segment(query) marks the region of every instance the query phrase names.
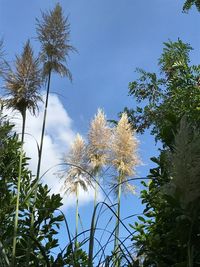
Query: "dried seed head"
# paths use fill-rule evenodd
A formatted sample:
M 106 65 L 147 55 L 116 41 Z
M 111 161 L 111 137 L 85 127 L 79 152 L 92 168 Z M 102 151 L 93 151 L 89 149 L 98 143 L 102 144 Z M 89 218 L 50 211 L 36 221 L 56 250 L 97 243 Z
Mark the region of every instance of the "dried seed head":
M 68 162 L 76 165 L 84 167 L 85 161 L 86 147 L 85 143 L 81 135 L 79 134 L 77 134 L 69 152 L 69 153 L 66 158 Z
M 88 186 L 90 182 L 89 175 L 87 174 L 88 166 L 88 161 L 87 157 L 86 146 L 84 141 L 81 135 L 77 134 L 77 135 L 74 141 L 68 154 L 64 159 L 65 163 L 68 164 L 73 164 L 68 169 L 61 177 L 65 179 L 64 186 L 64 190 L 67 192 L 72 193 L 76 192 L 77 188 L 80 186 L 84 191 L 88 191 Z
M 89 157 L 93 170 L 97 171 L 101 168 L 102 168 L 104 164 L 106 164 L 108 156 L 107 151 L 108 151 L 110 136 L 111 138 L 111 131 L 107 123 L 106 117 L 104 113 L 101 109 L 98 109 L 98 111 L 91 123 L 88 136 L 88 143 L 89 141 L 88 148 Z
M 16 109 L 23 114 L 28 108 L 34 114 L 38 108 L 37 103 L 41 98 L 39 94 L 39 90 L 41 85 L 42 80 L 41 79 L 41 75 L 39 67 L 39 62 L 37 58 L 34 58 L 32 49 L 28 40 L 25 45 L 22 53 L 20 56 L 16 56 L 15 67 L 15 71 L 10 70 L 8 74 L 7 74 L 5 78 L 6 84 L 5 86 L 7 91 L 8 98 L 5 103 L 10 108 Z
M 139 163 L 139 160 L 136 151 L 137 153 L 138 142 L 136 138 L 129 122 L 128 123 L 128 118 L 126 113 L 123 113 L 120 120 L 118 124 L 114 130 L 113 137 L 113 139 L 111 143 L 111 160 L 113 165 L 123 177 L 129 176 L 134 174 L 134 170 L 135 166 Z
M 69 43 L 70 29 L 70 25 L 67 18 L 65 18 L 61 7 L 58 3 L 54 9 L 48 12 L 42 13 L 42 19 L 40 20 L 36 19 L 37 23 L 36 31 L 37 29 L 38 38 L 41 44 L 41 52 L 40 56 L 41 60 L 44 64 L 43 75 L 46 77 L 49 73 L 49 71 L 53 71 L 63 76 L 67 76 L 71 81 L 72 76 L 69 70 L 66 65 L 67 58 L 70 51 L 76 51 Z

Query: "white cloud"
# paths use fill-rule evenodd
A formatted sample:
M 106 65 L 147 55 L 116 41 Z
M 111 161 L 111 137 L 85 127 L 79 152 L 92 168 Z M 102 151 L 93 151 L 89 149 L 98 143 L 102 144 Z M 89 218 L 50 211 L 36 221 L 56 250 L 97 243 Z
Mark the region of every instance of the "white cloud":
M 59 168 L 57 165 L 62 162 L 62 156 L 68 151 L 69 147 L 75 136 L 72 126 L 73 126 L 73 122 L 62 104 L 57 96 L 53 94 L 50 94 L 49 99 L 46 128 L 44 140 L 43 149 L 41 169 L 41 175 L 47 172 L 43 178 L 43 182 L 48 184 L 51 189 L 51 193 L 60 193 L 63 195 L 62 190 L 61 192 L 62 183 L 56 174 Z M 38 154 L 36 142 L 40 143 L 42 123 L 43 120 L 44 104 L 40 104 L 39 109 L 40 111 L 38 117 L 33 117 L 29 112 L 27 113 L 26 126 L 25 133 L 26 131 L 24 148 L 26 152 L 27 156 L 31 158 L 30 163 L 30 168 L 35 175 L 37 166 Z M 92 188 L 87 192 L 82 191 L 84 190 L 80 190 L 79 199 L 79 203 L 83 205 L 94 199 L 94 191 Z M 21 120 L 20 115 L 16 112 L 12 113 L 8 111 L 9 116 L 16 125 L 16 130 L 19 134 L 21 131 Z M 63 200 L 64 206 L 72 205 L 75 204 L 75 196 L 71 195 L 72 196 L 64 196 Z

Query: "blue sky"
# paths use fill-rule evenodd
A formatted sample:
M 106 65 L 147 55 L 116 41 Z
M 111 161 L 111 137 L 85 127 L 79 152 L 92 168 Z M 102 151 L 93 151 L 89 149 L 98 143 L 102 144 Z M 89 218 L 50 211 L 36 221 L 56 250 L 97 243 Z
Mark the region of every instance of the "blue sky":
M 86 136 L 90 121 L 99 107 L 103 108 L 109 119 L 117 119 L 117 113 L 126 106 L 131 107 L 135 104 L 132 98 L 128 97 L 128 83 L 136 78 L 135 68 L 140 67 L 150 71 L 157 71 L 157 60 L 162 51 L 163 43 L 169 39 L 174 41 L 180 38 L 185 42 L 190 43 L 194 50 L 191 54 L 192 63 L 198 64 L 200 60 L 200 34 L 199 30 L 200 20 L 200 14 L 194 9 L 187 14 L 182 13 L 183 0 L 67 0 L 59 1 L 71 24 L 71 43 L 79 52 L 71 54 L 68 65 L 73 75 L 73 82 L 54 76 L 51 90 L 60 94 L 60 100 L 67 114 L 63 115 L 71 125 L 67 129 L 60 127 L 65 131 L 71 130 L 70 134 L 78 132 Z M 40 47 L 35 39 L 35 18 L 40 16 L 41 12 L 53 8 L 58 1 L 24 0 L 13 1 L 9 0 L 0 0 L 0 34 L 4 39 L 4 43 L 7 59 L 12 62 L 15 54 L 21 52 L 22 46 L 29 37 L 37 53 Z M 140 141 L 140 155 L 144 164 L 138 170 L 138 176 L 146 176 L 151 165 L 149 158 L 157 154 L 154 139 L 147 133 L 139 137 Z M 127 208 L 122 210 L 122 217 L 134 213 L 141 212 L 142 208 L 137 196 L 130 196 L 123 199 L 123 205 Z M 88 215 L 91 209 L 91 204 L 81 207 L 81 214 Z M 51 140 L 54 144 L 56 134 L 49 127 L 49 135 L 53 136 Z M 69 208 L 67 212 L 72 217 L 73 209 Z M 58 117 L 60 112 L 58 108 Z

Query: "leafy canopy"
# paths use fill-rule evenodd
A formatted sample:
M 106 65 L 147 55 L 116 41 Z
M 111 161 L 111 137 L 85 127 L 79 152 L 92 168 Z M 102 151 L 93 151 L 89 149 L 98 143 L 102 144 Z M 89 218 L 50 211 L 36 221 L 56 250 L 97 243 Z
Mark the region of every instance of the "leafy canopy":
M 200 13 L 200 1 L 198 0 L 188 0 L 186 1 L 185 2 L 183 7 L 183 11 L 189 11 L 189 8 L 190 10 L 193 5 L 195 5 L 195 6 Z
M 153 135 L 155 135 L 156 140 L 161 140 L 163 144 L 169 146 L 173 143 L 174 135 L 177 131 L 177 127 L 181 119 L 185 115 L 192 122 L 198 125 L 200 117 L 200 88 L 199 84 L 200 70 L 200 65 L 195 66 L 190 64 L 189 55 L 192 49 L 190 45 L 184 43 L 179 39 L 175 42 L 169 41 L 164 44 L 163 52 L 158 62 L 159 70 L 159 74 L 148 72 L 141 69 L 136 70 L 139 75 L 138 79 L 129 83 L 129 95 L 132 96 L 138 105 L 135 109 L 125 109 L 134 128 L 136 128 L 138 132 L 143 133 L 146 129 L 150 128 Z

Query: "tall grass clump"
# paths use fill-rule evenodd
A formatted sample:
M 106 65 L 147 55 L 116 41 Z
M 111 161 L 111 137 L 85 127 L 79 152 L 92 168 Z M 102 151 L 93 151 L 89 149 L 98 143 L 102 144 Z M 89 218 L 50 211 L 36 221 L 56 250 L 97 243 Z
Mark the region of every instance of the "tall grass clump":
M 37 33 L 37 37 L 41 45 L 40 60 L 43 65 L 43 76 L 46 82 L 46 94 L 44 114 L 42 128 L 40 145 L 36 178 L 38 180 L 40 175 L 40 171 L 43 145 L 45 129 L 48 104 L 49 94 L 50 92 L 51 76 L 53 72 L 58 74 L 64 77 L 65 76 L 72 80 L 72 76 L 70 71 L 67 66 L 67 58 L 70 52 L 75 50 L 69 43 L 70 29 L 70 25 L 67 18 L 65 18 L 61 7 L 58 3 L 53 10 L 42 14 L 41 20 L 37 19 L 37 25 L 36 29 Z
M 45 131 L 47 112 L 51 80 L 51 76 L 53 72 L 58 74 L 64 77 L 65 76 L 72 80 L 72 76 L 70 71 L 67 66 L 67 58 L 70 52 L 75 50 L 69 43 L 70 29 L 70 25 L 67 18 L 65 18 L 61 7 L 58 3 L 54 9 L 48 12 L 43 12 L 41 20 L 36 19 L 37 25 L 36 24 L 37 38 L 41 45 L 40 60 L 43 65 L 43 77 L 45 81 L 46 85 L 46 96 L 45 103 L 43 120 L 42 125 L 41 138 L 39 146 L 38 160 L 36 176 L 36 185 L 35 190 L 34 203 L 36 203 L 38 186 L 37 185 L 39 181 L 41 165 L 43 145 Z M 33 211 L 31 217 L 31 228 L 33 233 L 34 216 L 35 206 L 34 204 Z
M 111 162 L 117 174 L 114 178 L 113 185 L 115 185 L 117 198 L 117 215 L 115 232 L 114 249 L 114 253 L 117 259 L 119 250 L 119 225 L 120 215 L 121 197 L 122 189 L 134 190 L 134 188 L 128 183 L 127 179 L 135 174 L 135 168 L 139 161 L 137 154 L 138 141 L 134 135 L 134 133 L 130 124 L 126 113 L 123 113 L 116 127 L 114 128 L 112 141 L 111 144 Z M 116 260 L 115 266 L 120 266 L 120 261 Z
M 0 114 L 4 106 L 18 111 L 22 117 L 22 132 L 19 144 L 16 165 L 17 174 L 13 177 L 14 183 L 8 186 L 10 199 L 10 203 L 14 203 L 14 208 L 10 215 L 9 220 L 14 227 L 13 237 L 9 238 L 12 242 L 6 248 L 4 240 L 0 242 L 0 265 L 5 261 L 12 267 L 17 266 L 23 262 L 27 266 L 32 266 L 38 264 L 42 266 L 81 266 L 95 266 L 122 266 L 124 262 L 131 266 L 132 256 L 126 244 L 132 234 L 120 216 L 121 196 L 123 190 L 134 191 L 134 187 L 129 184 L 129 178 L 135 174 L 135 168 L 138 163 L 137 149 L 138 143 L 134 132 L 129 124 L 127 115 L 124 113 L 116 126 L 111 128 L 108 124 L 105 114 L 102 109 L 98 109 L 97 113 L 91 121 L 86 141 L 81 135 L 77 134 L 68 152 L 63 158 L 62 166 L 67 166 L 59 175 L 64 180 L 63 189 L 66 195 L 75 194 L 75 235 L 72 239 L 67 219 L 62 211 L 60 215 L 55 214 L 62 204 L 60 195 L 50 194 L 50 188 L 39 183 L 42 160 L 42 155 L 49 97 L 53 72 L 72 80 L 72 76 L 67 66 L 67 60 L 69 53 L 75 50 L 69 43 L 70 31 L 70 25 L 58 3 L 52 11 L 42 13 L 41 19 L 37 19 L 37 38 L 42 46 L 38 58 L 35 58 L 29 39 L 25 44 L 22 53 L 16 57 L 13 68 L 9 68 L 6 73 L 1 64 L 5 63 L 1 57 L 2 44 L 0 41 L 0 74 L 5 79 L 6 99 L 0 100 Z M 27 110 L 35 116 L 38 110 L 38 101 L 42 100 L 39 91 L 44 83 L 46 87 L 46 94 L 40 142 L 38 146 L 38 158 L 36 175 L 34 179 L 30 170 L 24 168 L 24 164 L 28 164 L 23 152 Z M 79 224 L 81 218 L 79 214 L 80 192 L 87 192 L 94 186 L 94 208 L 91 212 L 92 218 L 90 228 L 80 233 Z M 55 237 L 63 220 L 66 225 L 69 243 L 62 249 L 55 259 L 53 255 L 54 250 L 59 244 Z M 120 225 L 128 232 L 128 237 L 120 238 Z M 103 178 L 113 185 L 111 191 L 107 193 L 106 183 L 102 184 Z M 115 190 L 118 206 L 110 200 L 110 194 Z M 98 201 L 99 188 L 106 195 L 103 202 Z M 89 243 L 88 254 L 81 249 Z M 113 254 L 106 257 L 107 247 L 112 248 L 109 252 Z M 112 180 L 107 177 L 107 170 L 112 173 Z M 114 252 L 111 252 L 114 242 Z M 12 223 L 13 212 L 15 216 Z M 104 218 L 105 213 L 108 217 Z
M 13 244 L 13 266 L 14 266 L 16 250 L 17 234 L 18 223 L 19 207 L 20 193 L 22 164 L 23 156 L 23 147 L 25 130 L 26 118 L 26 113 L 28 109 L 34 116 L 38 107 L 38 103 L 41 99 L 39 92 L 41 85 L 41 75 L 39 66 L 39 62 L 38 58 L 34 58 L 33 51 L 30 45 L 30 41 L 27 41 L 20 56 L 16 56 L 15 64 L 15 68 L 13 71 L 11 68 L 5 77 L 5 86 L 7 93 L 8 98 L 4 101 L 7 107 L 15 110 L 19 111 L 22 117 L 22 123 L 21 146 L 21 150 L 19 164 L 19 168 L 17 188 L 16 208 L 15 217 L 14 227 Z

